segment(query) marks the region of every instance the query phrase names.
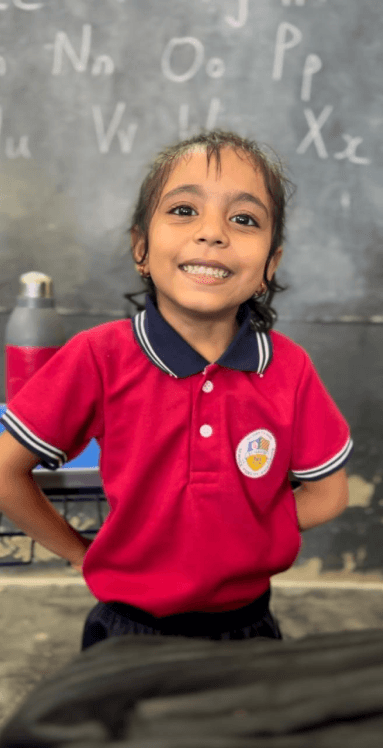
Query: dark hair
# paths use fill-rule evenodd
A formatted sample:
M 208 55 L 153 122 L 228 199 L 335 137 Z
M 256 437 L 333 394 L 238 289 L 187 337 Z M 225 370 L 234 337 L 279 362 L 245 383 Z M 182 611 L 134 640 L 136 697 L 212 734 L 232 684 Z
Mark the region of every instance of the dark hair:
M 281 160 L 270 146 L 273 158 L 254 141 L 241 137 L 235 133 L 218 129 L 206 132 L 202 129 L 200 133 L 186 140 L 180 141 L 163 149 L 149 166 L 149 172 L 143 181 L 128 232 L 135 226 L 145 241 L 145 253 L 136 265 L 143 264 L 149 250 L 148 237 L 150 222 L 159 202 L 164 187 L 178 160 L 189 152 L 196 145 L 202 145 L 206 150 L 208 167 L 213 153 L 216 159 L 217 169 L 221 167 L 220 152 L 222 148 L 229 147 L 236 152 L 243 152 L 250 158 L 256 170 L 260 169 L 263 175 L 266 187 L 271 198 L 273 223 L 273 232 L 271 245 L 264 272 L 265 292 L 261 297 L 255 295 L 247 300 L 252 312 L 251 324 L 255 331 L 265 332 L 271 329 L 277 317 L 275 310 L 270 306 L 275 293 L 287 289 L 276 282 L 275 275 L 270 282 L 266 274 L 270 261 L 277 249 L 285 240 L 285 209 L 287 202 L 295 192 L 295 187 L 285 174 Z M 156 303 L 156 289 L 151 277 L 142 279 L 150 298 Z M 136 306 L 138 311 L 144 310 L 144 306 L 131 298 L 146 292 L 142 291 L 123 295 Z

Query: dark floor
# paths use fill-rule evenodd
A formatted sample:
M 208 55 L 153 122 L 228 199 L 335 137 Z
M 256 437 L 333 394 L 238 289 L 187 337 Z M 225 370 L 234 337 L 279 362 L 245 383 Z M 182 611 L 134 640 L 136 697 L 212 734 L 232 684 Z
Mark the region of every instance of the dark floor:
M 51 675 L 60 669 L 79 653 L 83 623 L 88 612 L 97 602 L 86 587 L 82 584 L 48 584 L 44 586 L 34 586 L 25 577 L 25 584 L 0 586 L 0 728 L 40 680 Z M 299 638 L 311 633 L 374 628 L 381 628 L 383 624 L 383 587 L 378 590 L 354 589 L 325 589 L 321 588 L 273 587 L 270 609 L 277 618 L 284 638 Z

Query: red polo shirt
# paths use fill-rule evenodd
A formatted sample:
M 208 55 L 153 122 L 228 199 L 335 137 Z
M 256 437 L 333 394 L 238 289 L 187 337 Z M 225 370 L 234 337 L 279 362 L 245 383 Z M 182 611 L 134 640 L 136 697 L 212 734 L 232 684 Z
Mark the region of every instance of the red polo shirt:
M 83 571 L 88 587 L 99 601 L 122 601 L 159 617 L 190 611 L 214 612 L 235 609 L 249 604 L 269 587 L 270 577 L 291 567 L 301 547 L 294 497 L 287 473 L 291 471 L 303 481 L 320 479 L 343 467 L 352 450 L 349 427 L 318 376 L 306 351 L 279 332 L 255 333 L 250 326 L 250 308 L 242 303 L 238 313 L 239 330 L 220 360 L 210 365 L 166 322 L 147 295 L 145 309 L 133 318 L 109 322 L 74 335 L 24 386 L 9 403 L 1 422 L 21 443 L 41 457 L 41 465 L 54 470 L 77 456 L 94 437 L 100 446 L 100 473 L 110 512 L 85 556 Z

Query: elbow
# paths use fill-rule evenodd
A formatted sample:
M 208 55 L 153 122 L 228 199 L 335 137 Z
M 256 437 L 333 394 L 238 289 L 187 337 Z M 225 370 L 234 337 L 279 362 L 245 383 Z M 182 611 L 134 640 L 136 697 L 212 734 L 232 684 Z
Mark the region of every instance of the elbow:
M 344 480 L 343 484 L 342 497 L 345 509 L 346 508 L 347 508 L 349 504 L 349 488 L 348 479 L 346 474 L 344 471 Z
M 337 502 L 340 509 L 340 513 L 346 509 L 349 505 L 349 488 L 348 481 L 346 473 L 343 468 L 339 473 L 340 474 L 335 474 L 337 481 Z

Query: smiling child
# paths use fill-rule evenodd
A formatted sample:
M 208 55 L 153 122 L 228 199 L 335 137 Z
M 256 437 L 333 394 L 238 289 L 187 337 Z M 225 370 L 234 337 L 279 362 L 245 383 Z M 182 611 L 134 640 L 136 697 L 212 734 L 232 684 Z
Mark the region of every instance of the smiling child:
M 82 650 L 107 637 L 130 633 L 193 636 L 211 639 L 282 638 L 278 623 L 269 611 L 271 576 L 290 568 L 300 551 L 302 531 L 333 519 L 346 509 L 348 498 L 345 464 L 353 450 L 348 426 L 320 379 L 306 351 L 272 327 L 276 316 L 270 304 L 278 286 L 274 275 L 281 259 L 288 183 L 281 166 L 251 141 L 233 133 L 215 130 L 172 145 L 158 155 L 142 185 L 130 228 L 134 261 L 147 286 L 145 304 L 131 320 L 116 320 L 78 333 L 45 364 L 10 402 L 2 421 L 7 430 L 0 438 L 0 509 L 29 535 L 80 570 L 98 603 L 88 614 L 83 633 Z M 100 474 L 111 511 L 92 544 L 57 514 L 32 477 L 31 471 L 38 462 L 52 470 L 75 458 L 94 437 L 100 446 Z M 301 484 L 294 494 L 290 480 L 292 474 Z

